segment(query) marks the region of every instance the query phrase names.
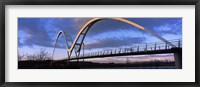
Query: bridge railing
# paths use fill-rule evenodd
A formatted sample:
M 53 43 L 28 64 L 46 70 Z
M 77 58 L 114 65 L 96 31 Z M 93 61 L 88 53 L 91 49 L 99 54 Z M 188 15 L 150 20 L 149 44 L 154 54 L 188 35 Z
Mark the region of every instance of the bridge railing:
M 114 54 L 127 53 L 136 52 L 151 51 L 160 50 L 171 49 L 171 45 L 170 47 L 168 44 L 161 42 L 150 42 L 152 43 L 140 44 L 132 46 L 129 46 L 121 48 L 112 49 L 100 51 L 90 53 L 84 54 L 80 54 L 79 58 L 80 57 L 87 57 L 96 56 L 107 55 Z M 181 48 L 182 48 L 182 39 L 176 39 L 174 40 L 169 40 L 169 42 L 170 42 L 176 46 L 176 47 Z

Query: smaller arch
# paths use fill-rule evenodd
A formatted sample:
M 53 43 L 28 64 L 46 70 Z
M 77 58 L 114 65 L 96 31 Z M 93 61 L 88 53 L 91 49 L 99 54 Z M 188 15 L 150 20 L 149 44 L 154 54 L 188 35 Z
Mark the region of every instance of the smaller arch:
M 70 35 L 68 35 L 68 33 L 65 33 L 64 31 L 61 30 L 61 31 L 58 32 L 57 36 L 54 44 L 54 49 L 53 48 L 52 61 L 54 57 L 55 49 L 56 48 L 57 42 L 60 36 L 62 34 L 64 38 L 65 42 L 66 51 L 67 51 L 68 58 L 70 54 L 68 50 L 72 46 L 69 46 L 68 41 L 66 41 L 70 39 L 71 44 L 72 43 L 72 39 L 71 39 Z M 67 39 L 67 37 L 66 36 L 68 36 L 69 39 Z M 77 56 L 76 52 L 75 52 L 76 56 Z M 69 59 L 69 58 L 68 59 Z

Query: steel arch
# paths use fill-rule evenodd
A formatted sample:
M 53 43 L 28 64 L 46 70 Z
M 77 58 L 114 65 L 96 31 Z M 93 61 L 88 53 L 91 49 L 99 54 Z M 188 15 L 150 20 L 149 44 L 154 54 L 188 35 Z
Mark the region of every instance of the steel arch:
M 64 32 L 64 30 L 63 32 L 62 30 L 58 32 L 54 45 L 53 53 L 52 56 L 52 60 L 53 60 L 56 46 L 58 40 L 61 34 L 62 34 L 65 40 L 65 45 L 68 56 L 68 60 L 69 58 L 69 54 L 70 54 L 68 50 L 71 46 L 68 44 L 68 42 L 69 40 L 72 44 L 72 40 L 69 34 Z M 76 56 L 77 56 L 77 55 L 76 54 Z

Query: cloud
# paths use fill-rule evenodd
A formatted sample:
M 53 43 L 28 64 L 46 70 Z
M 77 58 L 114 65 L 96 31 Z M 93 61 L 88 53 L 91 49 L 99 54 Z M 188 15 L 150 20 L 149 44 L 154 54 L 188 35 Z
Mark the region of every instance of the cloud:
M 139 24 L 152 31 L 162 36 L 162 35 L 169 34 L 182 34 L 182 19 L 180 18 L 126 18 L 126 19 L 134 22 Z M 137 28 L 133 26 L 123 22 L 109 19 L 106 20 L 102 20 L 97 22 L 92 26 L 88 32 L 87 36 L 91 37 L 97 35 L 101 34 L 101 33 L 114 31 L 123 30 L 127 30 L 133 29 L 132 32 L 133 31 L 137 31 L 137 29 L 135 29 L 132 28 Z M 90 18 L 82 18 L 84 19 L 76 18 L 78 19 L 74 19 L 74 25 L 76 25 L 77 29 L 81 28 L 86 22 L 90 20 Z M 149 33 L 143 32 L 141 33 L 146 34 L 148 34 Z
M 144 42 L 145 38 L 141 37 L 131 37 L 121 38 L 117 38 L 113 37 L 115 38 L 111 38 L 101 39 L 102 40 L 98 39 L 97 41 L 97 39 L 93 41 L 86 43 L 85 44 L 85 49 L 90 49 L 103 48 L 118 47 L 125 46 L 129 45 L 129 46 L 133 44 L 139 44 Z
M 182 33 L 182 18 L 128 18 L 128 20 L 130 20 L 139 24 L 142 26 L 146 27 L 145 28 L 150 30 L 161 36 L 167 34 L 174 34 L 178 35 L 177 34 L 181 35 Z
M 46 23 L 41 22 L 40 19 L 30 18 L 32 19 L 26 18 L 19 18 L 18 21 L 19 19 L 19 24 L 18 26 L 19 32 L 25 32 L 20 34 L 22 35 L 19 35 L 20 39 L 19 37 L 20 40 L 21 38 L 24 39 L 23 44 L 23 45 L 32 46 L 34 45 L 47 46 L 47 47 L 51 45 L 51 40 L 52 42 L 50 35 L 49 37 L 48 33 L 43 25 Z
M 102 20 L 97 22 L 93 25 L 89 31 L 90 35 L 88 36 L 92 36 L 97 35 L 102 33 L 107 32 L 115 31 L 127 29 L 126 30 L 133 28 L 135 28 L 135 27 L 130 25 L 126 23 L 124 23 L 120 21 L 113 20 L 109 19 L 105 20 Z
M 161 35 L 170 34 L 178 35 L 182 35 L 182 21 L 177 21 L 176 23 L 170 24 L 166 23 L 168 24 L 161 25 L 153 28 L 155 32 Z
M 18 39 L 21 40 L 23 39 L 23 42 L 19 42 L 19 46 L 33 46 L 35 45 L 47 47 L 53 47 L 56 39 L 57 33 L 61 30 L 63 30 L 71 34 L 71 35 L 75 35 L 76 31 L 79 31 L 72 28 L 73 24 L 73 22 L 72 24 L 73 19 L 67 18 L 33 18 L 19 18 L 18 21 L 18 30 L 19 30 L 18 34 Z M 63 48 L 65 44 L 64 37 L 63 39 L 61 35 L 61 37 L 58 42 L 58 45 L 56 45 L 60 48 Z M 70 25 L 72 26 L 69 26 Z M 22 32 L 24 33 L 21 33 Z
M 91 19 L 92 18 L 18 18 L 18 31 L 19 29 L 18 36 L 18 43 L 19 47 L 24 46 L 32 46 L 36 45 L 46 47 L 52 47 L 54 46 L 54 42 L 56 38 L 58 31 L 62 30 L 68 33 L 72 38 L 73 41 L 77 34 L 80 29 L 85 23 Z M 141 43 L 144 39 L 133 37 L 128 37 L 131 34 L 127 34 L 127 37 L 122 37 L 123 38 L 119 39 L 120 37 L 112 37 L 108 38 L 98 39 L 103 33 L 108 32 L 118 31 L 120 32 L 126 30 L 137 31 L 137 29 L 132 29 L 136 27 L 134 27 L 128 24 L 113 20 L 103 20 L 94 24 L 88 32 L 87 37 L 90 38 L 95 37 L 95 41 L 91 42 L 88 39 L 87 43 L 89 48 L 87 49 L 98 48 L 111 47 L 115 47 L 133 44 L 134 43 Z M 131 21 L 133 21 L 155 32 L 160 35 L 171 34 L 177 34 L 181 35 L 182 33 L 182 19 L 180 18 L 125 18 Z M 58 47 L 60 48 L 64 48 L 65 42 L 63 37 L 61 36 L 58 43 Z M 104 37 L 108 37 L 112 34 L 108 34 L 108 36 L 104 36 Z M 22 32 L 24 33 L 19 33 Z
M 111 57 L 97 58 L 84 60 L 87 61 L 102 63 L 112 63 L 110 62 L 115 63 L 127 63 L 127 61 L 130 62 L 134 63 L 135 62 L 142 62 L 157 61 L 166 61 L 164 62 L 168 61 L 172 61 L 173 63 L 174 59 L 173 55 L 169 54 L 166 56 L 166 54 L 162 55 L 157 54 L 155 55 L 142 55 L 136 56 L 138 55 L 126 56 L 115 56 Z
M 18 38 L 18 47 L 22 47 L 23 45 L 22 40 L 19 36 Z
M 93 18 L 74 18 L 73 21 L 73 28 L 77 30 L 78 32 L 83 26 L 84 25 L 88 22 L 88 21 L 92 19 Z

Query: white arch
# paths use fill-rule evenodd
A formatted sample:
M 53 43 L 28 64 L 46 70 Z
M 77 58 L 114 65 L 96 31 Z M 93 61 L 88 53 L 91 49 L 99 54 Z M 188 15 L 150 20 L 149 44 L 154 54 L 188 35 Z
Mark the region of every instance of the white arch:
M 143 30 L 153 35 L 153 36 L 157 36 L 156 37 L 164 42 L 169 44 L 170 46 L 174 47 L 176 46 L 172 44 L 163 38 L 149 30 L 144 28 L 144 27 L 131 21 L 121 18 L 95 18 L 93 19 L 92 19 L 85 24 L 78 33 L 71 47 L 68 51 L 72 51 L 77 41 L 80 36 L 80 35 L 88 25 L 96 21 L 102 20 L 105 19 L 112 19 L 124 22 L 134 26 L 141 30 Z
M 54 55 L 57 42 L 61 34 L 62 34 L 65 40 L 65 45 L 68 56 L 70 55 L 68 54 L 70 54 L 68 50 L 70 47 L 67 41 L 67 37 L 66 37 L 67 34 L 63 31 L 62 30 L 58 32 L 54 45 L 54 47 L 52 57 L 52 61 L 54 56 Z M 71 43 L 72 41 L 71 37 L 68 37 L 70 39 Z M 69 35 L 68 34 L 68 36 L 69 36 Z M 77 56 L 77 55 L 76 54 L 76 56 Z

